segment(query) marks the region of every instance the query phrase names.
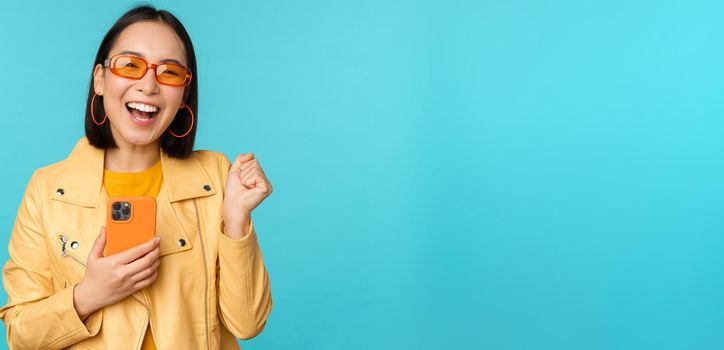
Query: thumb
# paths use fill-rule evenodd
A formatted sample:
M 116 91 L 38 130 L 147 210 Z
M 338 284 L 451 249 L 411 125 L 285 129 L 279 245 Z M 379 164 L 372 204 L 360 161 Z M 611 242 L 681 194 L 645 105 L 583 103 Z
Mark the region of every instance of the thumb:
M 91 258 L 100 258 L 104 257 L 103 251 L 105 247 L 106 241 L 106 227 L 101 227 L 100 233 L 96 239 L 91 250 L 90 255 Z

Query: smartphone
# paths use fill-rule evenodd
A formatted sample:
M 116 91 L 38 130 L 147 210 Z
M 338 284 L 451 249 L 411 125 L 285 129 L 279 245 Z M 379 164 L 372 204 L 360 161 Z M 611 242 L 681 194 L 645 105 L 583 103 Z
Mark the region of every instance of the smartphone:
M 104 252 L 104 256 L 109 256 L 128 249 L 143 243 L 155 237 L 156 219 L 156 202 L 154 198 L 145 196 L 141 197 L 110 197 L 108 205 L 108 210 L 106 228 L 106 242 Z

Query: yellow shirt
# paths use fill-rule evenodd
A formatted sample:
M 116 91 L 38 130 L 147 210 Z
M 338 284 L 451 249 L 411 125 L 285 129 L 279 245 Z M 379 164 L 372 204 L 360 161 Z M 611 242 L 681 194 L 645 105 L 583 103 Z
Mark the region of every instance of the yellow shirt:
M 159 192 L 164 179 L 160 161 L 151 167 L 141 172 L 115 172 L 104 169 L 104 176 L 103 183 L 109 196 L 151 196 L 155 198 Z M 156 349 L 149 323 L 141 349 L 144 350 L 156 350 Z

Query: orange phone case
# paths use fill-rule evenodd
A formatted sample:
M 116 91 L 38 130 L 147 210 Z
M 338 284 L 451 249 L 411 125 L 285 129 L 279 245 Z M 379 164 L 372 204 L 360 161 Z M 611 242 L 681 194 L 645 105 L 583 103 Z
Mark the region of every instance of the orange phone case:
M 123 197 L 111 197 L 108 202 L 106 232 L 106 242 L 104 252 L 104 256 L 109 256 L 128 249 L 143 243 L 155 237 L 156 219 L 156 200 L 152 197 Z M 124 214 L 122 211 L 125 206 L 129 208 L 128 214 Z M 119 206 L 114 210 L 113 203 L 119 203 Z

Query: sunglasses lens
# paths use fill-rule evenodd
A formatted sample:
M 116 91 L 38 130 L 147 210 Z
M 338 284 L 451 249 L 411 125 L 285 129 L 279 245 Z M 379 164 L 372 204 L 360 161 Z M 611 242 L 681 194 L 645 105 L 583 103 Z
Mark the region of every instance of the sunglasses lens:
M 142 77 L 145 73 L 147 68 L 146 63 L 142 60 L 136 57 L 128 56 L 120 56 L 114 61 L 112 68 L 113 72 L 121 76 L 132 78 L 138 78 Z
M 173 64 L 162 64 L 157 67 L 157 73 L 159 82 L 165 84 L 178 86 L 185 85 L 187 81 L 189 75 L 186 67 Z

